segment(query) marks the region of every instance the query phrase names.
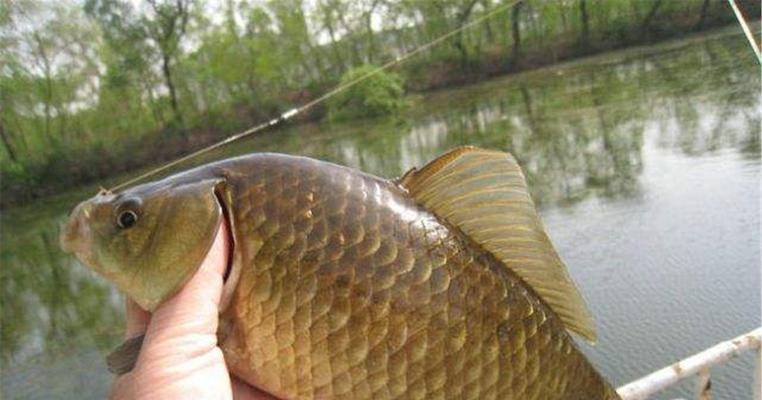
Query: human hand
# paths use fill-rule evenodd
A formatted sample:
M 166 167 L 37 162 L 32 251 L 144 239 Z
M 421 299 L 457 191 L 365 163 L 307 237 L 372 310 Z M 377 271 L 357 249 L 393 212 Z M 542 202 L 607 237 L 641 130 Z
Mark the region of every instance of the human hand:
M 229 232 L 223 221 L 210 251 L 197 272 L 177 294 L 160 306 L 151 315 L 129 299 L 127 303 L 127 338 L 146 333 L 134 370 L 116 378 L 112 387 L 111 398 L 120 400 L 135 399 L 247 399 L 266 400 L 275 398 L 231 376 L 224 361 L 223 354 L 217 343 L 218 312 L 223 285 L 223 278 L 228 261 Z

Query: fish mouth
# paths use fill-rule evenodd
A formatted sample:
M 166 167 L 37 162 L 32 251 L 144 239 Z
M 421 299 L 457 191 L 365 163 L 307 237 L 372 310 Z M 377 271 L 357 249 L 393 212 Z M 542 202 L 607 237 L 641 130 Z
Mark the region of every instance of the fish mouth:
M 67 253 L 71 253 L 80 256 L 84 256 L 89 252 L 90 244 L 89 246 L 90 230 L 87 221 L 90 211 L 90 206 L 88 202 L 82 202 L 72 212 L 60 231 L 59 244 L 62 250 Z

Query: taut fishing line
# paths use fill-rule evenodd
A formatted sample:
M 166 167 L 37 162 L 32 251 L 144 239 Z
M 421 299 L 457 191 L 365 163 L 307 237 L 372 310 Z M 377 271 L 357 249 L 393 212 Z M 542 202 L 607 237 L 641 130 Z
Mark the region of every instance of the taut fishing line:
M 758 45 L 742 13 L 736 4 L 735 0 L 728 0 L 729 3 L 751 47 L 755 54 L 760 65 L 762 65 L 762 54 Z
M 228 137 L 220 141 L 172 161 L 126 181 L 111 188 L 108 192 L 112 192 L 151 176 L 198 156 L 240 139 L 254 134 L 284 122 L 324 101 L 377 74 L 401 63 L 411 57 L 432 47 L 469 28 L 482 22 L 498 13 L 512 8 L 524 0 L 515 0 L 515 1 L 502 5 L 471 21 L 427 43 L 391 60 L 371 71 L 336 87 L 315 99 L 310 101 L 299 107 L 293 108 L 270 120 Z

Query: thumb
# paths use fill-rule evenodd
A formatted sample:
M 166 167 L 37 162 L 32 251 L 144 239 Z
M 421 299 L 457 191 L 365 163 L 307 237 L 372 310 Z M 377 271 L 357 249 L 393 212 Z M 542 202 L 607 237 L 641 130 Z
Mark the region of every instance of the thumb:
M 215 239 L 207 256 L 195 274 L 178 293 L 156 309 L 152 316 L 146 334 L 143 354 L 161 358 L 167 358 L 177 361 L 214 349 L 217 343 L 216 336 L 219 306 L 223 285 L 223 278 L 228 263 L 229 233 L 224 219 L 217 232 Z
M 229 233 L 224 221 L 217 233 L 210 251 L 198 270 L 185 286 L 174 296 L 156 309 L 150 319 L 143 343 L 134 371 L 116 379 L 112 391 L 112 399 L 210 398 L 215 397 L 228 398 L 232 396 L 230 379 L 221 350 L 217 346 L 218 309 L 222 291 L 224 274 L 228 260 Z

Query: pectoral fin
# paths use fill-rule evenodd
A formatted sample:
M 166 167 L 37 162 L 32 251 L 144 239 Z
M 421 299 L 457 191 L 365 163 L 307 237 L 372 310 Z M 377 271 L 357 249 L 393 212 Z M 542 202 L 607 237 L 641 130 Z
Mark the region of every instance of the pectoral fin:
M 109 372 L 110 372 L 116 375 L 122 375 L 132 371 L 137 361 L 144 340 L 145 334 L 126 340 L 106 357 L 106 361 Z
M 524 176 L 518 164 L 510 154 L 471 147 L 459 147 L 437 158 L 419 170 L 413 169 L 398 180 L 399 184 L 407 189 L 416 202 L 456 227 L 500 260 L 531 287 L 561 319 L 567 329 L 580 335 L 592 343 L 596 338 L 593 321 L 583 299 L 548 237 L 528 191 Z

